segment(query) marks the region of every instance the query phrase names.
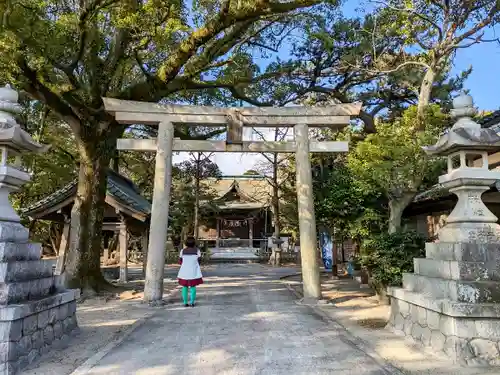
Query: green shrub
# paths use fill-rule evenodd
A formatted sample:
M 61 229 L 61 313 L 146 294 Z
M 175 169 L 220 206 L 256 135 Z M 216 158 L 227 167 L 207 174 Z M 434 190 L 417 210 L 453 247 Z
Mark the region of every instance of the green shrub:
M 398 232 L 391 234 L 386 233 L 377 235 L 370 239 L 364 241 L 361 248 L 361 265 L 367 269 L 372 279 L 373 286 L 379 293 L 384 290 L 388 286 L 399 286 L 402 282 L 402 274 L 406 272 L 413 272 L 413 258 L 425 257 L 425 246 L 426 238 L 417 232 L 411 231 L 406 232 Z
M 361 256 L 358 254 L 354 254 L 350 262 L 351 262 L 352 265 L 354 270 L 357 271 L 361 270 L 362 268 L 361 260 Z

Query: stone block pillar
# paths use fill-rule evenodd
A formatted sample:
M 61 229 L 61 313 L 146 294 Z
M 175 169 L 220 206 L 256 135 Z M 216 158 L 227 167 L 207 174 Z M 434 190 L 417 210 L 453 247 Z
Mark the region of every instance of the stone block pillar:
M 18 190 L 22 185 L 30 180 L 30 175 L 17 167 L 8 164 L 8 154 L 19 155 L 25 152 L 42 152 L 47 148 L 36 143 L 17 123 L 13 115 L 20 112 L 17 93 L 8 86 L 0 89 L 0 148 L 1 152 L 0 173 L 0 344 L 0 375 L 13 375 L 47 351 L 51 345 L 64 343 L 77 327 L 76 312 L 76 300 L 80 291 L 59 289 L 58 276 L 54 275 L 52 262 L 41 260 L 42 252 L 41 244 L 29 243 L 29 231 L 19 223 L 20 219 L 13 209 L 8 199 L 9 193 Z

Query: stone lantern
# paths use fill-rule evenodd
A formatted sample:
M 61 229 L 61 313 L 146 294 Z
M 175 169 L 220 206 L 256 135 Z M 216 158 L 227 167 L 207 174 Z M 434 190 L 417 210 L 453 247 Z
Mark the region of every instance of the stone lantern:
M 9 194 L 18 190 L 24 184 L 30 181 L 31 177 L 29 173 L 21 170 L 20 167 L 14 164 L 9 164 L 9 157 L 17 157 L 26 152 L 42 153 L 46 151 L 48 147 L 35 142 L 29 134 L 23 130 L 17 122 L 14 116 L 21 112 L 21 108 L 18 102 L 18 93 L 12 89 L 8 84 L 0 90 L 0 150 L 1 154 L 0 169 L 0 221 L 13 222 L 19 222 L 20 218 L 14 210 L 9 201 Z
M 16 162 L 10 163 L 11 158 L 19 158 L 23 153 L 30 152 L 40 153 L 46 151 L 48 147 L 35 142 L 28 133 L 23 131 L 14 116 L 20 113 L 21 109 L 18 103 L 18 93 L 8 86 L 0 88 L 0 150 L 1 154 L 0 165 L 0 375 L 13 375 L 47 351 L 54 344 L 64 344 L 77 326 L 76 313 L 76 299 L 79 295 L 79 290 L 64 290 L 53 273 L 51 261 L 41 259 L 42 255 L 41 244 L 29 242 L 29 231 L 20 223 L 20 219 L 9 201 L 9 194 L 17 190 L 31 178 L 30 174 L 22 170 Z
M 500 179 L 500 171 L 489 170 L 488 155 L 500 151 L 500 136 L 492 129 L 484 129 L 471 118 L 476 114 L 471 96 L 461 95 L 453 101 L 452 117 L 457 121 L 449 131 L 441 136 L 436 144 L 423 148 L 429 155 L 446 157 L 448 162 L 447 173 L 439 177 L 439 183 L 458 197 L 458 201 L 439 233 L 437 242 L 426 243 L 426 258 L 414 258 L 414 273 L 403 273 L 403 288 L 388 288 L 391 301 L 391 313 L 388 327 L 397 333 L 404 335 L 413 342 L 430 349 L 433 353 L 442 353 L 459 363 L 469 365 L 500 366 L 500 227 L 497 223 L 497 218 L 483 203 L 481 195 Z
M 447 219 L 446 224 L 438 234 L 439 242 L 500 242 L 500 227 L 497 223 L 498 218 L 487 208 L 481 199 L 481 195 L 500 179 L 500 171 L 489 170 L 488 159 L 489 154 L 500 150 L 500 137 L 493 129 L 482 129 L 480 125 L 471 119 L 477 112 L 473 105 L 472 97 L 466 95 L 462 95 L 453 100 L 452 116 L 457 120 L 449 132 L 443 135 L 434 146 L 423 147 L 427 154 L 434 156 L 447 156 L 447 174 L 440 176 L 439 181 L 442 187 L 457 195 L 458 201 L 454 209 Z

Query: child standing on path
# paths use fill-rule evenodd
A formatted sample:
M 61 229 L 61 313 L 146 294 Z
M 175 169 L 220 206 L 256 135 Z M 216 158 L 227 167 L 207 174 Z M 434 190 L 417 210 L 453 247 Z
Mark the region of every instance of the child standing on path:
M 183 302 L 186 307 L 189 306 L 194 307 L 196 298 L 196 286 L 202 284 L 203 280 L 199 262 L 201 255 L 201 251 L 196 246 L 196 242 L 194 237 L 188 237 L 185 243 L 185 248 L 180 253 L 180 258 L 179 262 L 181 265 L 178 275 L 178 281 L 182 288 L 182 294 Z M 190 288 L 190 301 L 188 305 L 188 294 Z

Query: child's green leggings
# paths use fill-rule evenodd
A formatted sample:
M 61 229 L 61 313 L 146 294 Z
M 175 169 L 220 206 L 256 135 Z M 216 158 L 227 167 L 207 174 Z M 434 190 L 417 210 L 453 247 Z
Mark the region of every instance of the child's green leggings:
M 190 303 L 193 304 L 195 303 L 196 297 L 196 287 L 192 287 L 188 288 L 189 287 L 183 287 L 182 290 L 182 294 L 183 302 L 185 305 L 188 304 L 188 289 L 190 289 L 191 293 Z

